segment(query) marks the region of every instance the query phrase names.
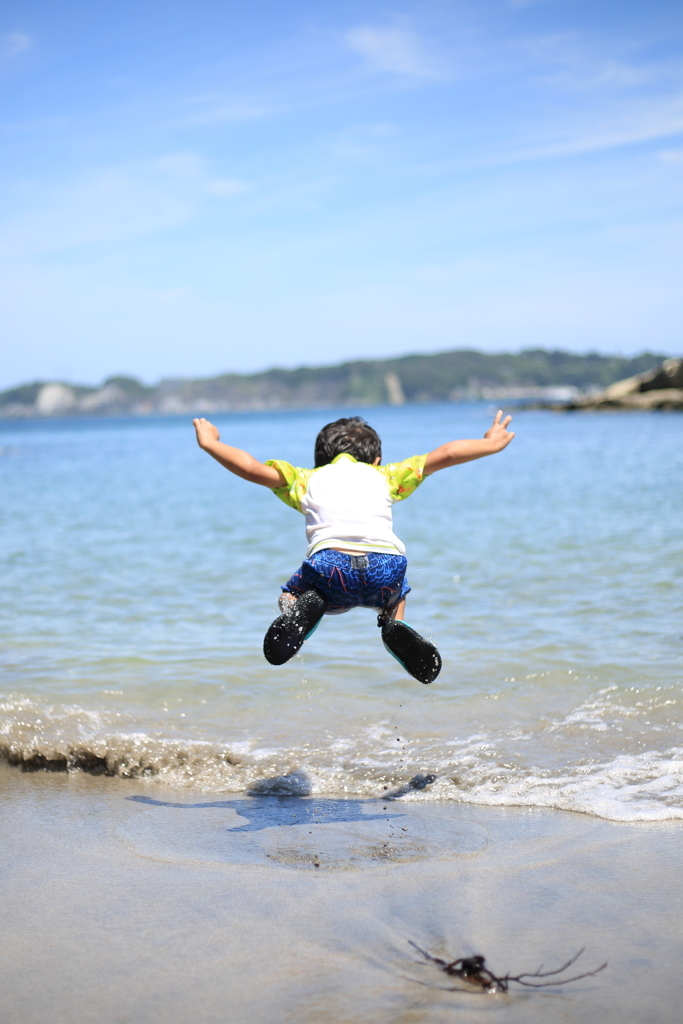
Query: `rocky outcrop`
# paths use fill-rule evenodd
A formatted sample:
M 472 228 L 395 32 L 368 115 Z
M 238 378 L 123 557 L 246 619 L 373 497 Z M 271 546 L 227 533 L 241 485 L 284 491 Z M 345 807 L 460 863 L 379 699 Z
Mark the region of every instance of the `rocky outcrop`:
M 84 415 L 107 415 L 111 416 L 149 413 L 156 410 L 148 400 L 154 389 L 146 388 L 133 378 L 118 377 L 107 380 L 100 388 L 66 384 L 59 382 L 44 383 L 40 382 L 22 386 L 0 394 L 0 417 L 11 418 L 58 417 Z
M 78 404 L 80 411 L 85 413 L 102 412 L 114 412 L 123 408 L 127 408 L 128 402 L 126 393 L 119 385 L 108 383 L 98 390 L 81 398 Z
M 579 397 L 568 403 L 563 407 L 569 410 L 629 409 L 634 410 L 683 410 L 683 359 L 668 359 L 649 371 L 618 381 L 601 391 Z
M 77 407 L 77 397 L 72 387 L 59 383 L 50 383 L 42 386 L 36 397 L 35 404 L 35 410 L 38 416 L 56 416 L 68 414 Z

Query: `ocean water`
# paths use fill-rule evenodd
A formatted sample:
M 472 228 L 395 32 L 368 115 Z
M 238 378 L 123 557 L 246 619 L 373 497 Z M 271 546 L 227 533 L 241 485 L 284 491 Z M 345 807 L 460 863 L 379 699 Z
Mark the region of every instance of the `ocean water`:
M 386 797 L 564 808 L 615 820 L 642 821 L 683 817 L 683 597 L 683 416 L 657 413 L 561 415 L 527 411 L 514 414 L 515 442 L 497 456 L 436 474 L 395 511 L 395 529 L 407 544 L 411 587 L 406 619 L 437 642 L 444 660 L 442 675 L 428 688 L 408 678 L 384 649 L 371 611 L 326 618 L 298 657 L 280 669 L 268 666 L 261 653 L 262 635 L 275 614 L 279 586 L 301 562 L 305 547 L 303 518 L 262 489 L 231 476 L 197 448 L 187 419 L 0 423 L 1 621 L 0 756 L 26 768 L 100 772 L 159 780 L 181 792 Z M 452 438 L 483 435 L 494 411 L 482 404 L 371 409 L 365 414 L 383 437 L 385 461 L 427 451 Z M 315 433 L 325 421 L 358 410 L 229 414 L 215 418 L 224 439 L 255 454 L 310 466 Z

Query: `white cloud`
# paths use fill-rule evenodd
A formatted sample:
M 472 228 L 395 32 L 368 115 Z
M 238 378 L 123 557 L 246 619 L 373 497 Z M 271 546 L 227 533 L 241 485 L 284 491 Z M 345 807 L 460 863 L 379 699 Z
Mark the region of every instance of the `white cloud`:
M 50 132 L 62 129 L 69 123 L 65 116 L 54 116 L 56 117 L 37 118 L 27 119 L 20 121 L 14 121 L 0 122 L 0 132 L 16 135 L 27 135 L 37 133 Z
M 13 257 L 139 237 L 193 220 L 207 192 L 217 195 L 236 195 L 250 186 L 235 179 L 210 179 L 203 161 L 194 153 L 169 154 L 160 159 L 106 168 L 83 177 L 70 184 L 47 193 L 36 186 L 31 196 L 23 196 L 28 208 L 25 213 L 0 226 L 0 254 Z
M 19 31 L 15 31 L 0 37 L 2 40 L 1 47 L 3 55 L 7 57 L 14 57 L 28 49 L 32 44 L 32 40 L 30 36 L 24 32 Z
M 334 156 L 347 160 L 364 161 L 373 161 L 385 155 L 387 140 L 396 136 L 397 132 L 395 125 L 388 123 L 378 123 L 354 126 L 336 133 L 332 143 L 331 150 Z
M 599 151 L 663 139 L 683 133 L 683 95 L 673 99 L 659 100 L 637 104 L 632 103 L 620 110 L 604 111 L 593 119 L 593 124 L 586 123 L 574 132 L 567 132 L 564 139 L 557 139 L 519 156 L 520 159 L 566 156 Z
M 441 77 L 442 73 L 437 61 L 425 53 L 418 38 L 414 33 L 400 29 L 361 26 L 347 32 L 344 40 L 350 49 L 364 58 L 373 69 L 400 75 L 425 78 Z
M 194 97 L 184 102 L 191 109 L 178 120 L 180 125 L 195 125 L 227 123 L 238 123 L 262 119 L 271 115 L 275 112 L 276 108 L 247 99 L 237 98 L 228 98 L 218 95 Z
M 683 148 L 676 149 L 664 150 L 658 154 L 660 160 L 666 163 L 683 163 Z
M 628 54 L 605 53 L 603 47 L 579 33 L 562 32 L 552 34 L 528 36 L 515 40 L 511 48 L 523 53 L 532 64 L 542 69 L 542 80 L 550 85 L 577 90 L 592 90 L 597 88 L 632 89 L 667 75 L 668 65 L 660 63 L 652 64 L 632 59 L 637 46 L 626 47 Z
M 238 195 L 250 190 L 252 186 L 247 182 L 237 179 L 218 179 L 207 182 L 205 188 L 209 194 L 221 196 L 233 196 Z
M 663 112 L 656 120 L 649 120 L 648 116 L 616 119 L 593 125 L 578 126 L 575 131 L 569 130 L 553 139 L 549 132 L 546 141 L 515 149 L 502 150 L 497 153 L 463 162 L 457 166 L 480 167 L 495 167 L 523 163 L 552 160 L 606 151 L 644 143 L 653 142 L 683 133 L 683 111 L 672 111 L 667 114 Z M 673 163 L 683 159 L 683 151 L 661 151 L 658 156 L 661 161 Z

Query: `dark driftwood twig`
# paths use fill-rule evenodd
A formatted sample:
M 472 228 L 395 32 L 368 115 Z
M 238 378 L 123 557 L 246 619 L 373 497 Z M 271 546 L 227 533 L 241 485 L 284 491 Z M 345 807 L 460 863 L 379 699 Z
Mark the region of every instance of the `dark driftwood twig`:
M 435 964 L 440 970 L 452 977 L 456 977 L 479 989 L 483 993 L 508 992 L 510 983 L 514 982 L 522 986 L 533 988 L 553 987 L 566 984 L 597 975 L 607 966 L 607 962 L 592 970 L 567 978 L 561 979 L 557 977 L 574 964 L 584 952 L 585 946 L 556 970 L 543 971 L 543 964 L 534 972 L 522 972 L 517 975 L 506 974 L 502 976 L 498 976 L 485 966 L 485 957 L 479 955 L 461 958 L 448 962 L 429 953 L 421 948 L 409 939 L 411 945 L 428 961 Z M 522 979 L 539 979 L 553 977 L 554 981 L 526 981 Z M 442 990 L 449 991 L 472 991 L 472 989 L 450 988 Z

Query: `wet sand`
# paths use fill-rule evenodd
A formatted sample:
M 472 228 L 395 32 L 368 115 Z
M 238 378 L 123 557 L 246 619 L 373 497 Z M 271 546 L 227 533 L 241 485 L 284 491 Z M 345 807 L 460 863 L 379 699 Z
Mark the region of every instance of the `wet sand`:
M 377 1024 L 499 1021 L 526 1024 L 543 1021 L 676 1022 L 683 998 L 680 857 L 682 823 L 617 824 L 570 812 L 415 802 L 411 798 L 387 802 L 271 798 L 201 798 L 147 783 L 74 774 L 27 773 L 0 765 L 1 851 L 3 894 L 2 1018 L 29 1024 L 101 1024 L 207 1022 Z M 497 974 L 557 966 L 584 945 L 584 970 L 609 960 L 606 971 L 563 988 L 492 995 L 446 992 L 450 979 L 419 958 L 409 940 L 441 957 L 482 953 Z

